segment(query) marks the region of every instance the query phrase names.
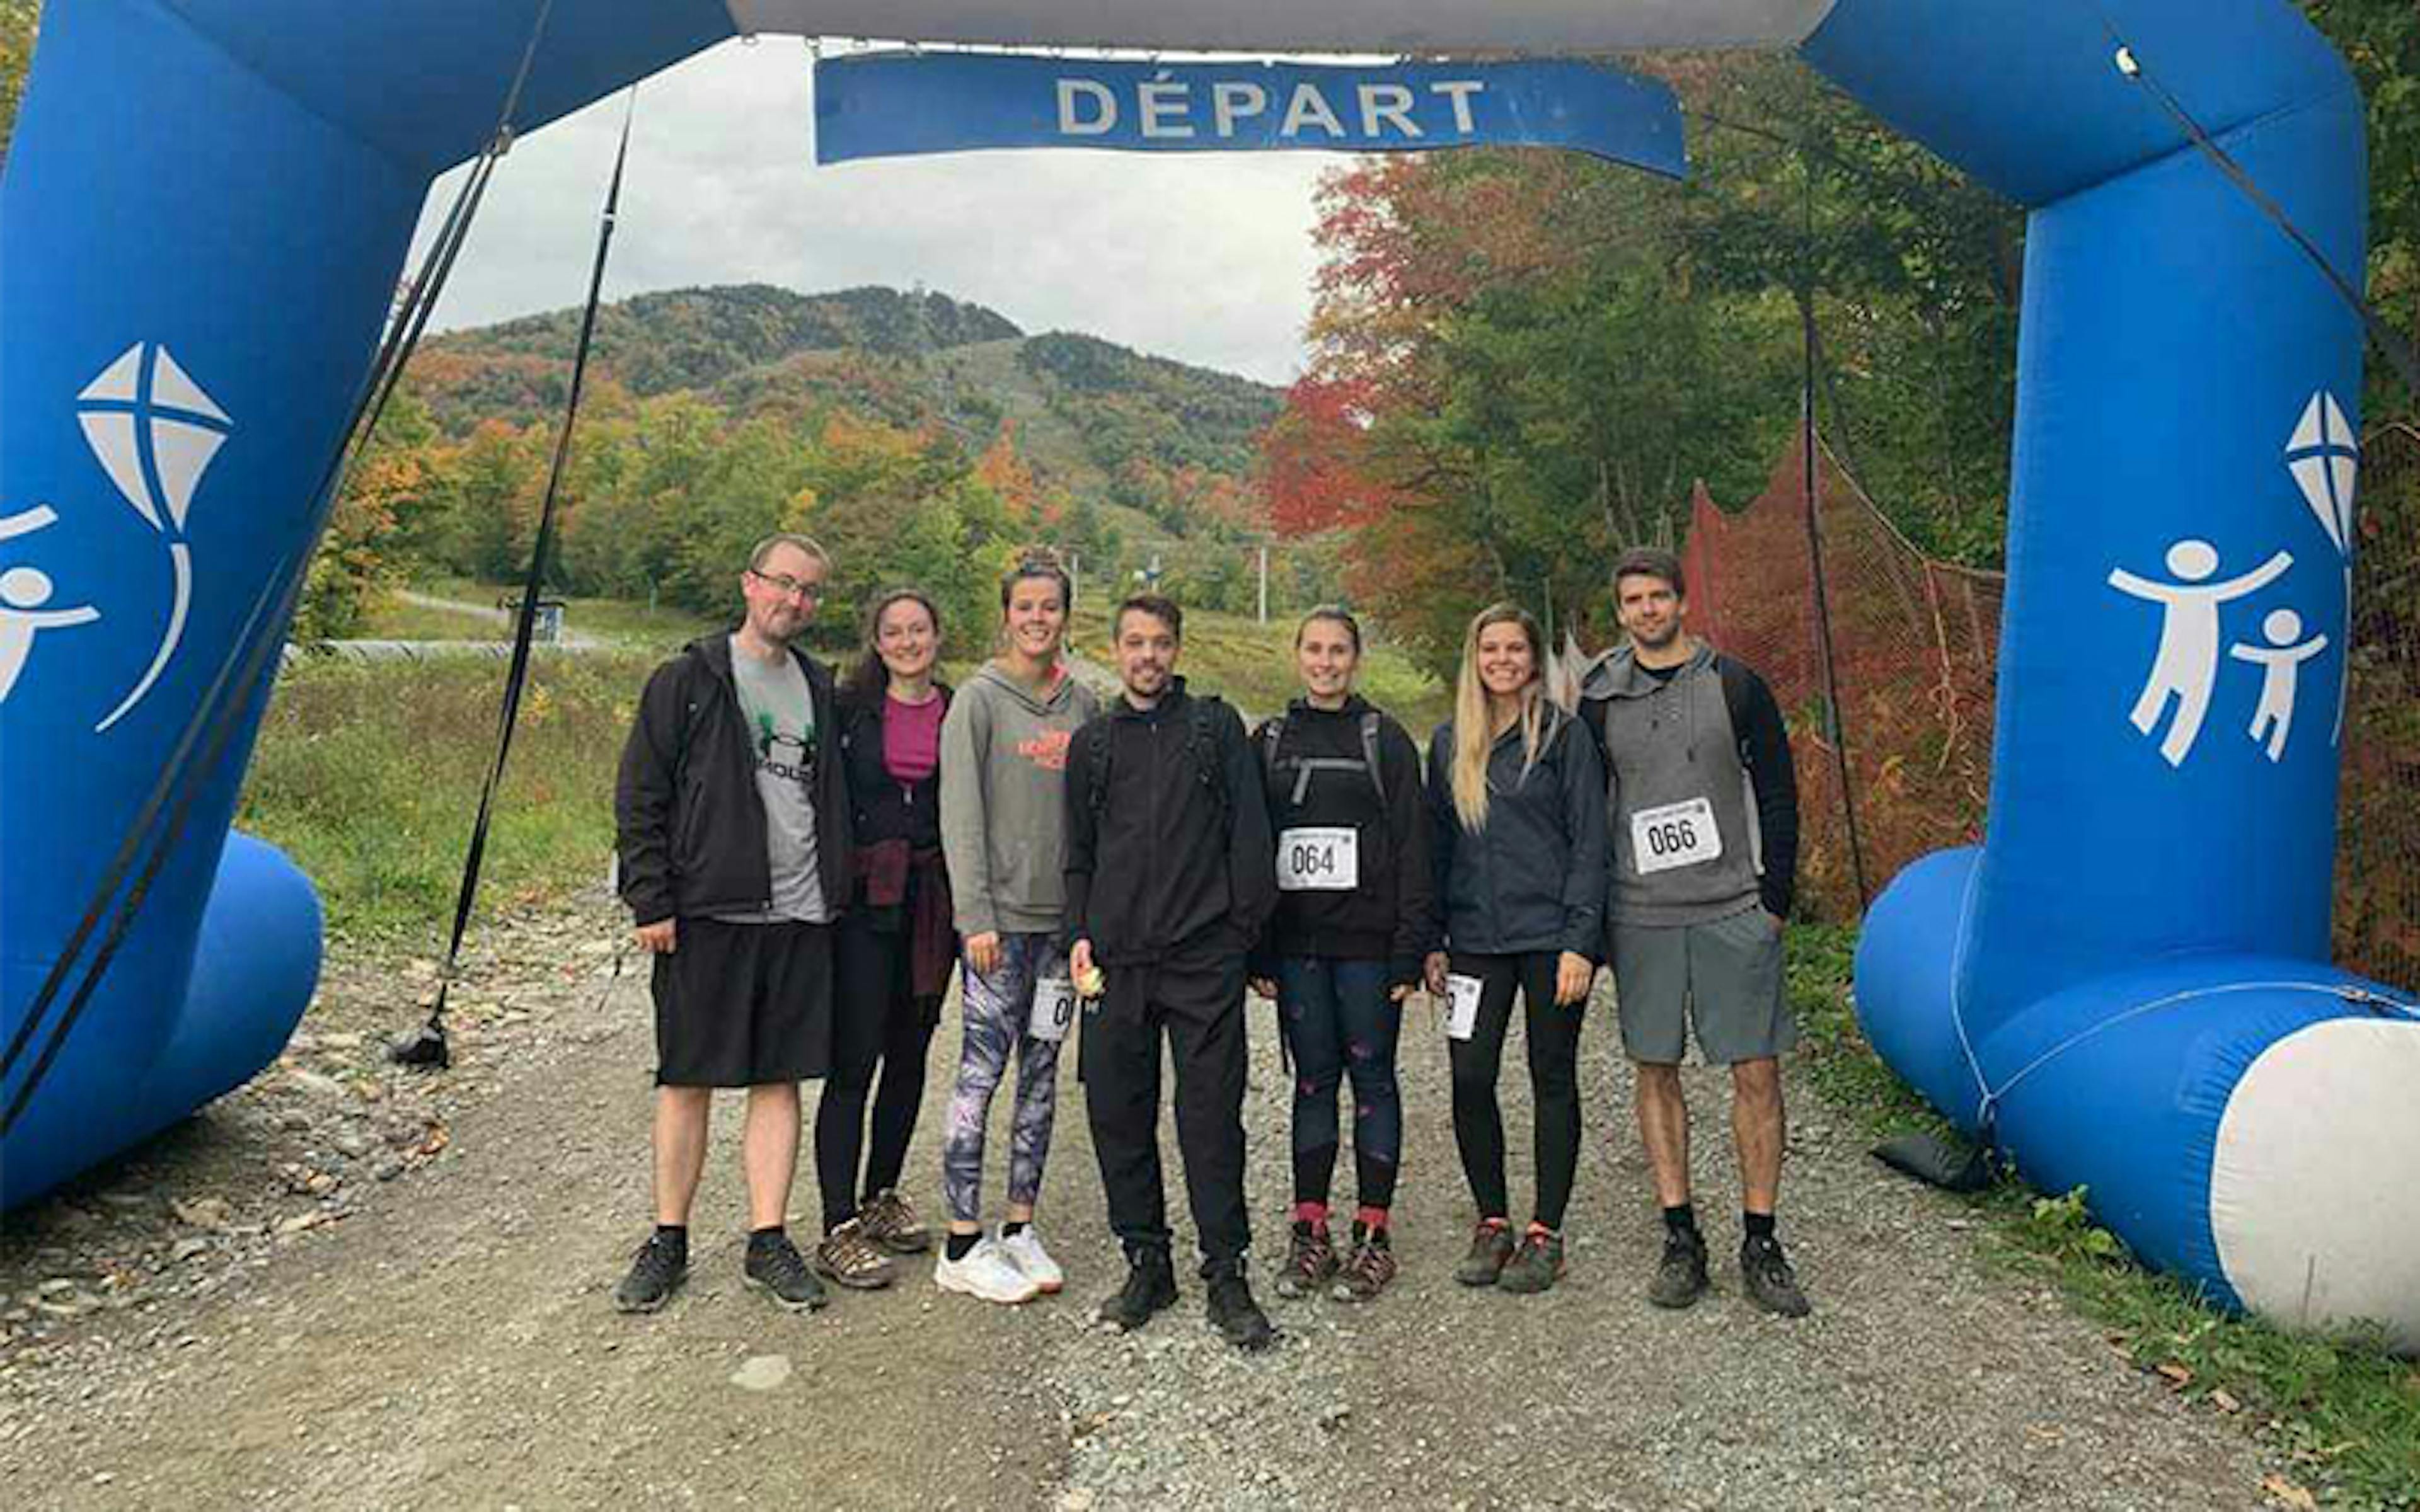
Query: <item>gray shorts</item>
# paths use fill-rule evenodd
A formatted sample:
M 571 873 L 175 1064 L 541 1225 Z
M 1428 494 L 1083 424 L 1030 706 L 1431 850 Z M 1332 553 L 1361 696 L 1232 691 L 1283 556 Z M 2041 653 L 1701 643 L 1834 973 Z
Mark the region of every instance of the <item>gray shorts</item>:
M 1692 1029 L 1705 1062 L 1722 1064 L 1779 1056 L 1796 1044 L 1797 1031 L 1783 991 L 1783 944 L 1769 914 L 1756 906 L 1710 922 L 1680 926 L 1613 925 L 1610 930 L 1617 1005 L 1626 1055 L 1637 1062 L 1677 1065 L 1684 1059 L 1687 1035 Z

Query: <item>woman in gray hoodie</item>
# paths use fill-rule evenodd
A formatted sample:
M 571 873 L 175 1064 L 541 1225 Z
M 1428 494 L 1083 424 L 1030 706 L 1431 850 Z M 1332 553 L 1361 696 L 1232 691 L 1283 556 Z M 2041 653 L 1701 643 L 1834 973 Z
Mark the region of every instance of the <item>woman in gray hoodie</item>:
M 1064 1278 L 1032 1227 L 1052 1132 L 1059 1052 L 1073 1018 L 1075 995 L 1062 943 L 1064 769 L 1071 736 L 1099 709 L 1095 696 L 1070 675 L 1061 659 L 1073 584 L 1054 558 L 1039 554 L 1021 561 L 1001 581 L 1002 650 L 969 679 L 949 708 L 941 736 L 941 830 L 957 928 L 963 938 L 964 1043 L 944 1125 L 943 1184 L 950 1228 L 934 1277 L 940 1288 L 1007 1304 L 1061 1289 Z M 985 1234 L 980 1219 L 985 1134 L 991 1102 L 1013 1055 L 1018 1064 L 1005 1219 L 997 1237 Z

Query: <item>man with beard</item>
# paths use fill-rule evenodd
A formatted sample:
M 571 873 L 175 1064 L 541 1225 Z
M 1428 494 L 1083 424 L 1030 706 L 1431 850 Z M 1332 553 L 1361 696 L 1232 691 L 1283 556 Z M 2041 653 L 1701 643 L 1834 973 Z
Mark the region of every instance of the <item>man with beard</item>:
M 1797 1039 L 1783 990 L 1781 933 L 1792 903 L 1798 837 L 1795 779 L 1787 732 L 1769 688 L 1756 672 L 1688 634 L 1683 570 L 1671 552 L 1641 548 L 1625 554 L 1613 570 L 1617 614 L 1632 641 L 1602 657 L 1584 679 L 1584 712 L 1607 754 L 1612 862 L 1606 926 L 1626 1052 L 1636 1066 L 1637 1113 L 1666 1225 L 1666 1249 L 1648 1299 L 1661 1307 L 1687 1307 L 1707 1289 L 1706 1245 L 1697 1227 L 1689 1188 L 1688 1119 L 1678 1071 L 1692 1031 L 1706 1062 L 1731 1067 L 1732 1123 L 1743 1190 L 1742 1282 L 1756 1306 L 1787 1317 L 1804 1316 L 1810 1308 L 1774 1232 L 1784 1141 L 1784 1112 L 1778 1058 Z
M 1181 642 L 1182 611 L 1167 598 L 1142 594 L 1121 603 L 1111 627 L 1123 697 L 1077 733 L 1068 753 L 1066 903 L 1071 971 L 1087 998 L 1079 1067 L 1112 1226 L 1131 1267 L 1124 1289 L 1101 1305 L 1099 1318 L 1122 1331 L 1136 1329 L 1177 1300 L 1157 1141 L 1162 1030 L 1175 1063 L 1175 1115 L 1212 1325 L 1239 1349 L 1258 1351 L 1275 1342 L 1275 1331 L 1250 1294 L 1246 1273 L 1249 1222 L 1243 1187 L 1246 958 L 1277 900 L 1273 844 L 1259 766 L 1237 714 L 1218 699 L 1193 697 L 1174 671 Z
M 826 1295 L 783 1227 L 800 1132 L 799 1081 L 828 1072 L 832 1026 L 832 918 L 850 890 L 850 813 L 840 764 L 823 750 L 834 724 L 832 674 L 792 643 L 812 619 L 831 567 L 825 549 L 803 535 L 777 534 L 756 546 L 739 580 L 746 610 L 737 630 L 697 640 L 650 677 L 622 757 L 615 803 L 622 895 L 633 913 L 639 945 L 651 953 L 659 1060 L 653 1138 L 656 1227 L 614 1295 L 621 1311 L 650 1312 L 662 1305 L 687 1276 L 689 1214 L 704 1165 L 714 1088 L 748 1088 L 742 1151 L 751 1223 L 742 1279 L 793 1311 L 821 1306 Z

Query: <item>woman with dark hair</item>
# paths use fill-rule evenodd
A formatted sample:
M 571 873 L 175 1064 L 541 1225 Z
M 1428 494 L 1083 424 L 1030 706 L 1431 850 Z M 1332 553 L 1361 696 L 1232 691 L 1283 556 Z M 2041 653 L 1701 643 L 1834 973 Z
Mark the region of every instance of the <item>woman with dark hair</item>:
M 1466 635 L 1453 717 L 1435 731 L 1429 753 L 1432 858 L 1444 917 L 1444 944 L 1424 962 L 1428 989 L 1447 1001 L 1455 1137 L 1480 1217 L 1457 1281 L 1516 1292 L 1544 1292 L 1560 1276 L 1563 1261 L 1561 1224 L 1576 1168 L 1581 1135 L 1576 1068 L 1581 1022 L 1599 950 L 1606 888 L 1606 777 L 1594 736 L 1544 691 L 1545 645 L 1535 619 L 1515 605 L 1498 603 L 1476 615 Z M 1504 1134 L 1496 1088 L 1516 992 L 1524 1001 L 1526 1043 L 1535 1105 L 1536 1209 L 1517 1246 L 1509 1225 Z
M 1279 902 L 1257 970 L 1259 991 L 1275 998 L 1295 1072 L 1293 1116 L 1294 1210 L 1288 1256 L 1277 1286 L 1288 1297 L 1326 1290 L 1342 1302 L 1375 1299 L 1396 1273 L 1388 1219 L 1402 1149 L 1403 1119 L 1396 1070 L 1401 1001 L 1419 985 L 1432 925 L 1433 893 L 1419 752 L 1403 727 L 1353 690 L 1362 649 L 1358 623 L 1344 609 L 1320 607 L 1299 624 L 1294 644 L 1304 692 L 1255 734 L 1277 850 Z M 1328 1225 L 1328 1197 L 1340 1145 L 1337 1094 L 1350 1077 L 1357 1198 L 1350 1256 L 1341 1261 Z
M 852 896 L 836 932 L 832 1065 L 816 1113 L 814 1144 L 826 1236 L 813 1256 L 816 1271 L 845 1287 L 876 1288 L 895 1277 L 890 1255 L 924 1251 L 932 1240 L 897 1186 L 923 1094 L 927 1051 L 957 951 L 939 829 L 939 746 L 950 689 L 935 678 L 942 630 L 933 600 L 916 589 L 896 589 L 878 597 L 866 616 L 862 652 L 837 698 L 837 743 L 857 840 Z M 873 1094 L 871 1139 L 866 1138 L 866 1105 Z

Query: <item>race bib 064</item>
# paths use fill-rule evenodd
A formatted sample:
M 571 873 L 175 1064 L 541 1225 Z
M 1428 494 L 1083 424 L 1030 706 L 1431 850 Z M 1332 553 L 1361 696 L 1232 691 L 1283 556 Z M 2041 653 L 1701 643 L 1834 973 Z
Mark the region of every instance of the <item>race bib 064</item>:
M 1705 863 L 1723 855 L 1723 844 L 1709 800 L 1703 796 L 1635 811 L 1630 818 L 1632 848 L 1636 871 L 1642 875 Z
M 1357 831 L 1350 827 L 1298 827 L 1283 830 L 1279 839 L 1278 883 L 1280 891 L 1351 890 L 1357 887 Z

